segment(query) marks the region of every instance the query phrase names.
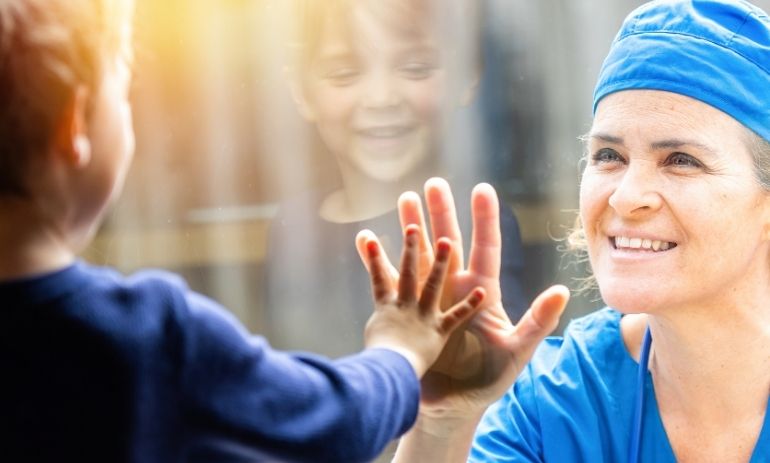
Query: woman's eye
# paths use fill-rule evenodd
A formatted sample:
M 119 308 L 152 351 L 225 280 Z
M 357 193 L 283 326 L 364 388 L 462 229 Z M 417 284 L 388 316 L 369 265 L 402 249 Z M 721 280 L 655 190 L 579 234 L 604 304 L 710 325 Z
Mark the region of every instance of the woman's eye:
M 703 167 L 703 164 L 692 156 L 685 153 L 676 152 L 670 155 L 666 160 L 666 164 L 671 166 L 680 167 Z
M 603 164 L 620 162 L 621 163 L 625 162 L 623 158 L 616 150 L 609 148 L 603 148 L 598 150 L 593 154 L 591 159 L 593 164 Z

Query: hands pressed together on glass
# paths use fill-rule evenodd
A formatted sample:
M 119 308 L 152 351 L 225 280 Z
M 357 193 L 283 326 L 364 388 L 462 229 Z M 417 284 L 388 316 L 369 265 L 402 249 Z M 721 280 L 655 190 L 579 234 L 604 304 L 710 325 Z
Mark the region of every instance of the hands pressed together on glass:
M 404 232 L 404 246 L 400 268 L 400 277 L 396 280 L 389 274 L 391 266 L 377 240 L 368 240 L 363 244 L 368 269 L 370 273 L 376 310 L 367 323 L 364 336 L 367 347 L 382 347 L 397 351 L 407 358 L 420 378 L 436 360 L 451 333 L 474 315 L 484 298 L 484 290 L 479 287 L 473 289 L 455 304 L 445 310 L 441 310 L 440 303 L 442 288 L 446 279 L 452 244 L 445 237 L 437 241 L 435 258 L 424 281 L 419 279 L 418 260 L 419 231 L 416 225 L 409 225 Z
M 488 184 L 477 185 L 472 194 L 473 233 L 467 267 L 464 260 L 462 241 L 450 186 L 443 179 L 433 178 L 425 183 L 425 194 L 433 241 L 437 243 L 437 251 L 433 250 L 419 196 L 412 192 L 403 194 L 399 201 L 399 214 L 407 243 L 400 274 L 380 250 L 376 235 L 370 230 L 361 231 L 356 240 L 357 249 L 373 280 L 375 297 L 380 305 L 384 293 L 393 293 L 393 288 L 406 289 L 409 295 L 421 290 L 428 301 L 434 301 L 440 292 L 440 304 L 444 317 L 451 317 L 454 322 L 469 319 L 463 328 L 453 332 L 436 362 L 432 364 L 423 378 L 420 414 L 417 425 L 402 441 L 395 459 L 408 460 L 426 455 L 434 446 L 419 435 L 426 434 L 448 453 L 443 458 L 455 455 L 465 457 L 475 426 L 486 408 L 506 391 L 529 360 L 539 342 L 555 328 L 569 298 L 567 287 L 559 285 L 552 286 L 539 295 L 519 322 L 515 326 L 503 310 L 499 280 L 501 245 L 498 202 L 494 189 Z M 418 262 L 412 262 L 414 245 L 419 249 Z M 478 287 L 483 289 L 484 301 L 478 301 L 475 295 L 480 294 Z M 473 311 L 468 308 L 480 302 L 481 310 Z M 452 323 L 442 333 L 449 333 L 456 325 Z M 449 447 L 437 442 L 444 439 L 452 443 Z M 443 285 L 435 283 L 444 278 Z

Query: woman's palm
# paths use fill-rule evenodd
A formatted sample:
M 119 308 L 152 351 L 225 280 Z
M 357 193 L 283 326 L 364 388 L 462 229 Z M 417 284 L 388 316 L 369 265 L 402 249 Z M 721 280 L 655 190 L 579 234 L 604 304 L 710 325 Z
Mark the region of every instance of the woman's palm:
M 463 248 L 453 200 L 448 184 L 440 178 L 426 181 L 425 194 L 434 241 L 440 237 L 448 237 L 453 243 L 453 254 L 443 292 L 442 307 L 448 308 L 463 298 L 475 287 L 482 286 L 486 293 L 483 309 L 467 325 L 466 330 L 458 329 L 451 337 L 437 361 L 423 378 L 422 413 L 441 414 L 449 410 L 465 412 L 483 410 L 507 390 L 528 361 L 540 340 L 554 329 L 569 297 L 567 289 L 562 286 L 551 287 L 540 295 L 515 327 L 502 306 L 499 280 L 501 247 L 498 198 L 491 186 L 482 184 L 475 188 L 472 196 L 473 232 L 468 267 L 464 266 Z M 420 269 L 430 269 L 433 261 L 433 254 L 419 196 L 414 193 L 405 193 L 398 202 L 402 226 L 417 224 L 422 231 Z M 374 234 L 367 231 L 358 236 L 359 251 L 362 243 L 373 238 Z M 394 266 L 391 271 L 392 278 L 397 281 L 398 274 Z

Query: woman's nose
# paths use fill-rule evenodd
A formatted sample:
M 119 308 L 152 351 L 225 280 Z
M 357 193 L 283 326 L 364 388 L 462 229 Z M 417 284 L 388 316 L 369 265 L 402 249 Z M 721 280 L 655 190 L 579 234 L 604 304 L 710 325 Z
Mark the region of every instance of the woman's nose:
M 636 164 L 632 162 L 624 172 L 622 177 L 609 198 L 609 204 L 619 215 L 629 217 L 640 217 L 645 214 L 656 211 L 662 206 L 663 200 L 659 193 L 656 175 L 654 166 L 645 161 L 637 161 Z

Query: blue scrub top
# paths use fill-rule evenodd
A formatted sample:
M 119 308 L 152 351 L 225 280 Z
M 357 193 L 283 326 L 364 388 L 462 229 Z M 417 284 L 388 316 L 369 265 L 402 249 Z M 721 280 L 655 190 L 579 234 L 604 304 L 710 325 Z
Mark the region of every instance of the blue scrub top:
M 488 410 L 478 427 L 469 462 L 626 462 L 632 432 L 638 364 L 625 349 L 620 330 L 620 312 L 606 308 L 570 323 L 563 337 L 550 337 L 543 342 L 512 388 Z M 648 371 L 645 381 L 645 405 L 641 443 L 641 461 L 660 463 L 676 462 L 659 414 L 651 377 Z M 753 453 L 751 463 L 770 463 L 770 413 L 766 412 L 764 425 Z

